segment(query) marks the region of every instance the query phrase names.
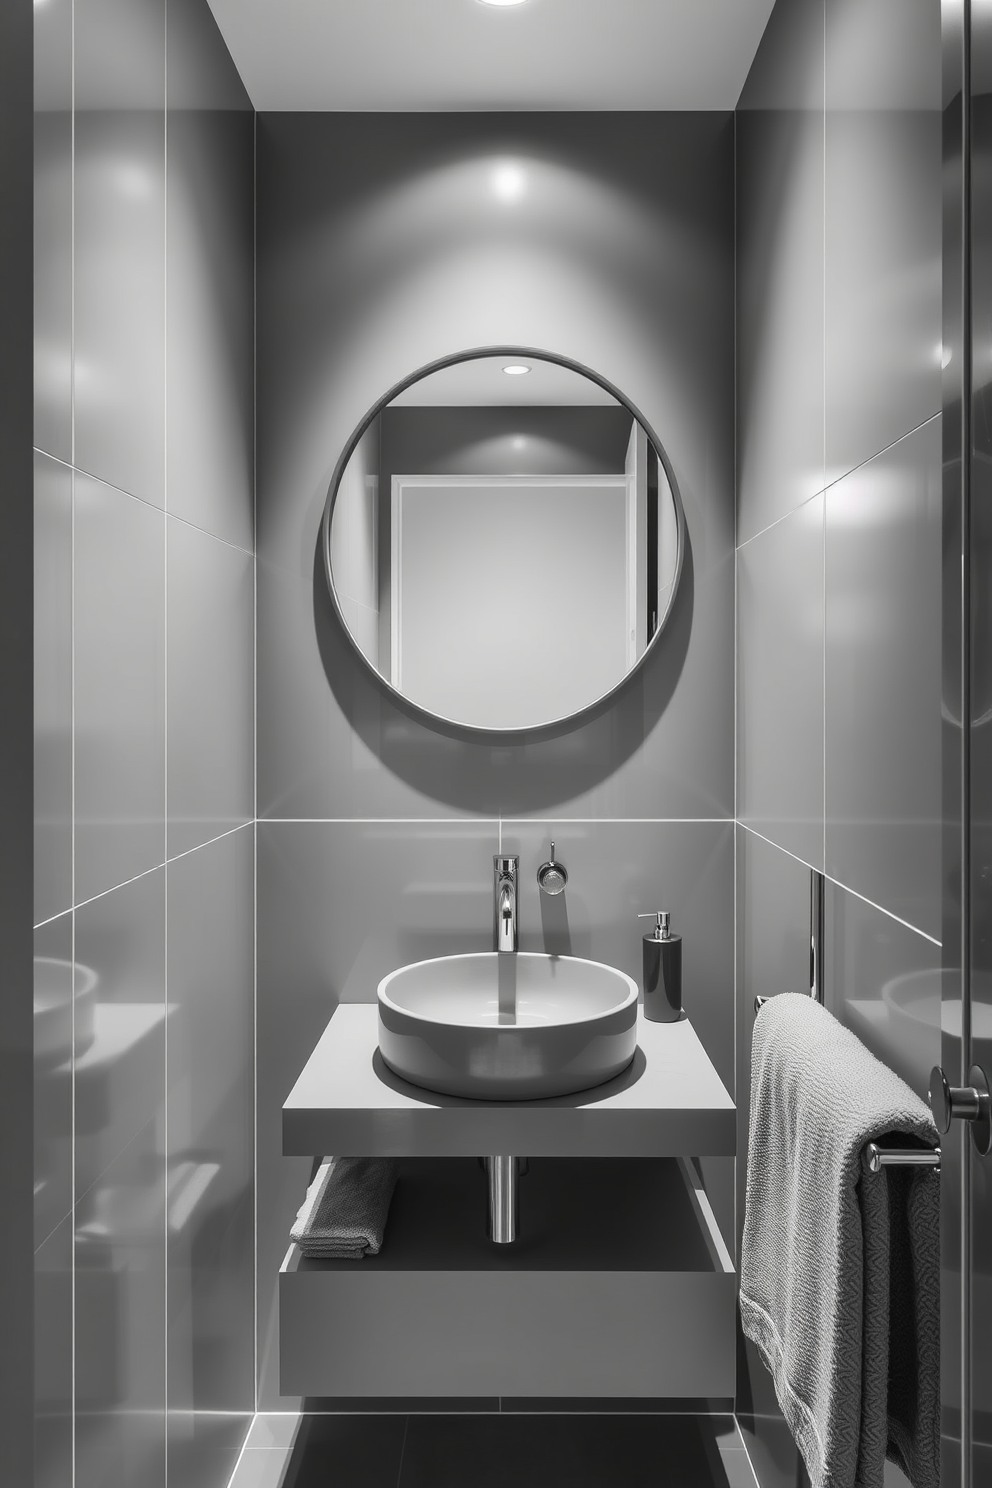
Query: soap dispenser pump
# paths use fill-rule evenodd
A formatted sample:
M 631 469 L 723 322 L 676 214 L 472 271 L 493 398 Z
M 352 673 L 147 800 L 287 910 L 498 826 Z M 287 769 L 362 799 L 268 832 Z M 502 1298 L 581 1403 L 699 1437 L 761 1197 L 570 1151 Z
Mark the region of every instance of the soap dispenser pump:
M 657 922 L 652 932 L 644 936 L 642 944 L 643 966 L 643 1014 L 649 1021 L 678 1022 L 682 1011 L 682 937 L 671 933 L 669 912 L 658 911 L 637 916 L 654 918 Z

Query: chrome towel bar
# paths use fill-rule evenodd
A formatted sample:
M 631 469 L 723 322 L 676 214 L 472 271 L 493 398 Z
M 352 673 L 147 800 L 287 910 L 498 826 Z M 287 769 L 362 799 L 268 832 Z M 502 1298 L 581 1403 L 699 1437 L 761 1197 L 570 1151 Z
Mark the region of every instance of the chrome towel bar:
M 941 1164 L 941 1148 L 884 1148 L 875 1142 L 869 1142 L 864 1150 L 871 1173 L 876 1173 L 885 1167 L 927 1167 L 939 1171 Z

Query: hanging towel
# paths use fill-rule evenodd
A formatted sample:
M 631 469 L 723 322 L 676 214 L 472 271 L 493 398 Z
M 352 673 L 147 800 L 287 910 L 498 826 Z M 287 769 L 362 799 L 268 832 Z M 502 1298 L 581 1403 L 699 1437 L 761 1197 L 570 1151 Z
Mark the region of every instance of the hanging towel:
M 360 1259 L 367 1254 L 378 1254 L 381 1247 L 390 1203 L 399 1167 L 395 1160 L 383 1158 L 332 1157 L 324 1161 L 310 1186 L 291 1232 L 291 1238 L 306 1258 Z
M 897 1133 L 936 1145 L 937 1133 L 926 1105 L 829 1013 L 807 995 L 781 994 L 766 1002 L 754 1024 L 746 1208 L 741 1261 L 740 1304 L 744 1333 L 756 1344 L 773 1378 L 777 1398 L 806 1463 L 814 1488 L 882 1488 L 885 1456 L 899 1464 L 915 1488 L 939 1488 L 939 1174 L 928 1168 L 886 1169 L 871 1175 L 862 1157 L 866 1143 Z

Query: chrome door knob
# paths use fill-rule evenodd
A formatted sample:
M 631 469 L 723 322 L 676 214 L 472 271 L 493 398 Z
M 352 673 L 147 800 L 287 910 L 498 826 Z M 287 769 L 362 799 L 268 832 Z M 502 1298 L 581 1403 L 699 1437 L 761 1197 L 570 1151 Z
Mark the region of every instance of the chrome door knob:
M 968 1073 L 971 1085 L 964 1087 L 951 1087 L 941 1067 L 936 1065 L 931 1072 L 929 1091 L 929 1102 L 936 1127 L 943 1136 L 949 1131 L 954 1119 L 967 1120 L 971 1125 L 972 1137 L 977 1151 L 984 1156 L 992 1149 L 992 1106 L 988 1080 L 981 1066 L 973 1065 Z

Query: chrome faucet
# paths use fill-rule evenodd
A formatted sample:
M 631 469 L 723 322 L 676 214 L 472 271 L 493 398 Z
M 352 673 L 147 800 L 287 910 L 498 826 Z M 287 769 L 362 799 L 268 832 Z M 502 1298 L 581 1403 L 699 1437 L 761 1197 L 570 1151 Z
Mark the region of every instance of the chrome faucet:
M 518 947 L 517 914 L 517 881 L 518 857 L 495 855 L 493 859 L 494 875 L 494 949 L 498 952 L 516 952 Z

